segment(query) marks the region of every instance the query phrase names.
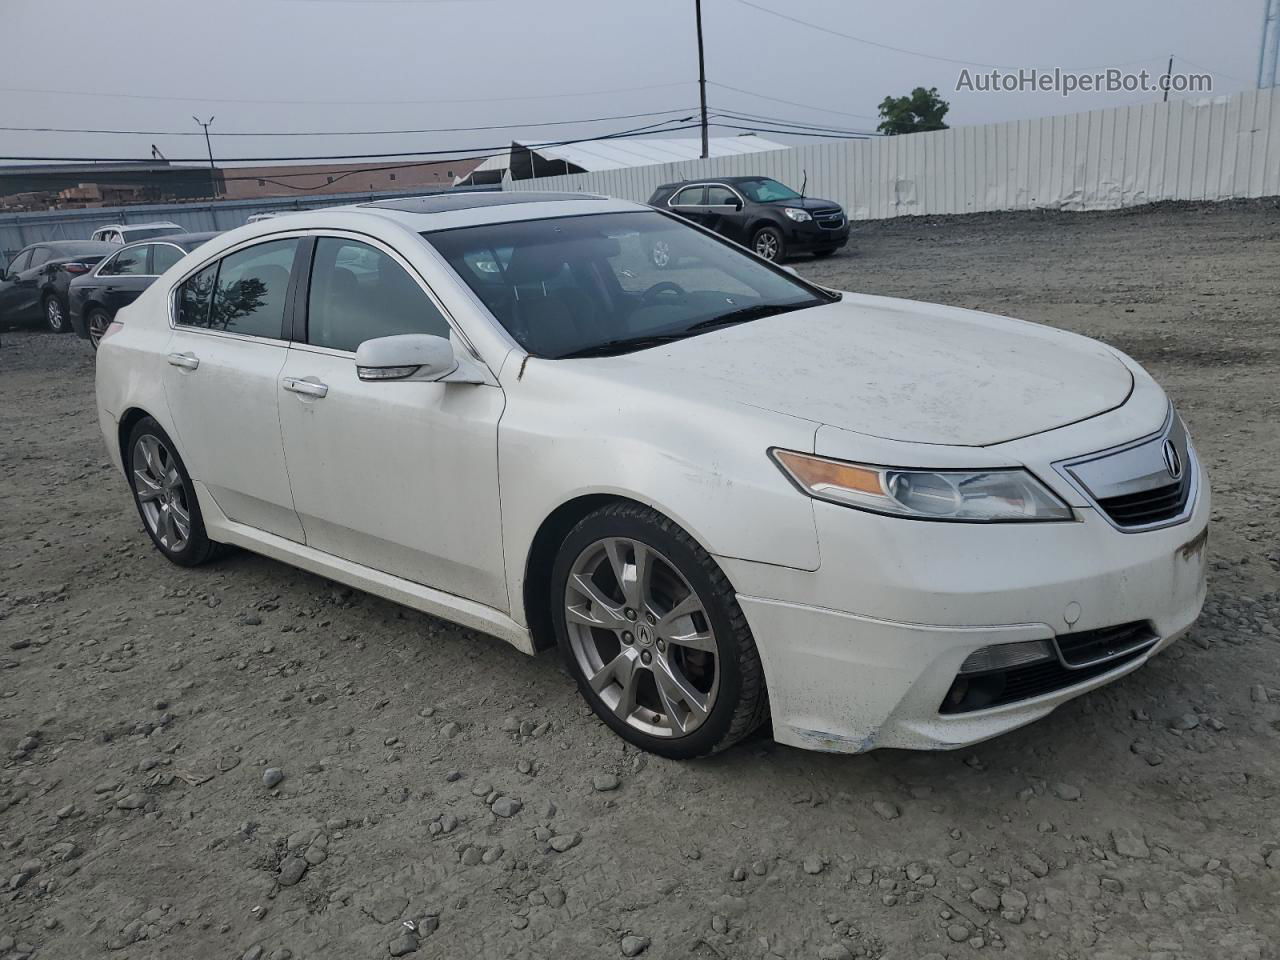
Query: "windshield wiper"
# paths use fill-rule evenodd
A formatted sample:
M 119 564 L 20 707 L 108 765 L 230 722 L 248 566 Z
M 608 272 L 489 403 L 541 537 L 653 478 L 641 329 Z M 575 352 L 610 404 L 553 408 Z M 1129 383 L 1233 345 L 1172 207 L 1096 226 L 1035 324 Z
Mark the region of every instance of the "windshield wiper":
M 818 305 L 819 301 L 794 304 L 757 304 L 733 310 L 715 317 L 700 321 L 685 329 L 688 331 L 699 331 L 747 322 L 783 313 Z
M 563 359 L 608 356 L 659 345 L 682 339 L 686 336 L 684 331 L 675 333 L 656 335 L 646 335 L 608 340 L 559 355 L 556 359 Z

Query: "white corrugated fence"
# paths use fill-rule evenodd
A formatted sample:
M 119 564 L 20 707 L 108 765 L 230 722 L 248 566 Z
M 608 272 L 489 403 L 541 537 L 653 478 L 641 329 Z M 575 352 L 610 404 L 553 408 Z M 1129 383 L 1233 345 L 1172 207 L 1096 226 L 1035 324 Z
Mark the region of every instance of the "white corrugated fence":
M 843 204 L 851 219 L 877 219 L 908 215 L 937 215 L 1024 209 L 1103 210 L 1166 200 L 1213 200 L 1280 195 L 1280 87 L 1202 100 L 1177 100 L 903 136 L 812 144 L 778 151 L 511 182 L 507 189 L 580 190 L 645 202 L 657 185 L 674 180 L 751 174 L 771 176 L 799 190 L 807 170 L 807 193 Z

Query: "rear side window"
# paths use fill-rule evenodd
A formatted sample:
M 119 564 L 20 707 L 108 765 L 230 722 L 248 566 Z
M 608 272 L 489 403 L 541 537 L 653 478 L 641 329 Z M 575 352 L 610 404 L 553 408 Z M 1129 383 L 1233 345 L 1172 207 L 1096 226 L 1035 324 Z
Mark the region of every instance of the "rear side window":
M 448 322 L 416 281 L 393 258 L 374 247 L 359 241 L 322 236 L 316 242 L 308 304 L 308 342 L 314 345 L 353 352 L 365 340 L 400 334 L 429 334 L 448 338 L 451 334 Z
M 703 186 L 692 186 L 680 190 L 670 201 L 670 205 L 700 205 L 704 203 L 705 192 L 706 188 Z
M 51 251 L 46 247 L 39 247 L 32 250 L 31 257 L 30 267 L 35 267 L 39 266 L 50 259 Z
M 252 336 L 276 339 L 282 338 L 285 303 L 298 239 L 291 238 L 256 245 L 229 255 L 218 262 L 210 299 L 205 293 L 205 274 L 209 272 L 208 268 L 182 286 L 191 285 L 192 311 L 189 325 Z M 181 304 L 186 294 L 180 294 L 179 317 L 183 316 Z
M 17 273 L 26 270 L 30 266 L 31 254 L 30 250 L 24 250 L 19 253 L 9 265 L 7 269 L 9 273 Z
M 219 265 L 216 262 L 186 280 L 179 289 L 177 299 L 177 315 L 176 322 L 180 325 L 192 327 L 208 327 L 211 302 Z
M 143 275 L 147 274 L 146 263 L 146 246 L 128 248 L 111 258 L 99 271 L 99 276 L 136 275 Z
M 152 264 L 151 273 L 158 275 L 162 274 L 185 256 L 185 252 L 173 244 L 151 244 L 152 256 Z

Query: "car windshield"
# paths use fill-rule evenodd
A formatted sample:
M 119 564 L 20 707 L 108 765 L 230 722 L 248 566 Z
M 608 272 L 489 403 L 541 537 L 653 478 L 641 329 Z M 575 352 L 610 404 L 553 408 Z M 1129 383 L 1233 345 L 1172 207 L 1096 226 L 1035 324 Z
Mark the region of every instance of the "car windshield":
M 124 228 L 123 232 L 127 242 L 134 242 L 140 240 L 184 232 L 182 227 L 174 227 L 158 226 L 160 227 L 136 228 Z
M 735 186 L 751 200 L 758 203 L 762 203 L 800 199 L 801 195 L 792 189 L 773 179 L 762 178 L 737 182 Z
M 698 334 L 723 326 L 829 302 L 836 294 L 826 295 L 726 242 L 656 212 L 639 211 L 500 223 L 423 233 L 515 340 L 535 356 L 555 358 L 623 353 Z

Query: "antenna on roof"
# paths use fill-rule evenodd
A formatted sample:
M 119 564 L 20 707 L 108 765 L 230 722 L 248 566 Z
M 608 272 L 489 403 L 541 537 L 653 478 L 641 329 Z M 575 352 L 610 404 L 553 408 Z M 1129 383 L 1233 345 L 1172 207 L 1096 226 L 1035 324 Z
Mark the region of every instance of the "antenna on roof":
M 156 145 L 152 143 L 151 148 L 151 155 L 153 160 L 159 160 L 167 162 L 167 159 Z
M 807 168 L 803 172 L 803 180 L 801 189 L 800 194 L 800 198 L 803 200 L 805 197 L 807 186 Z

